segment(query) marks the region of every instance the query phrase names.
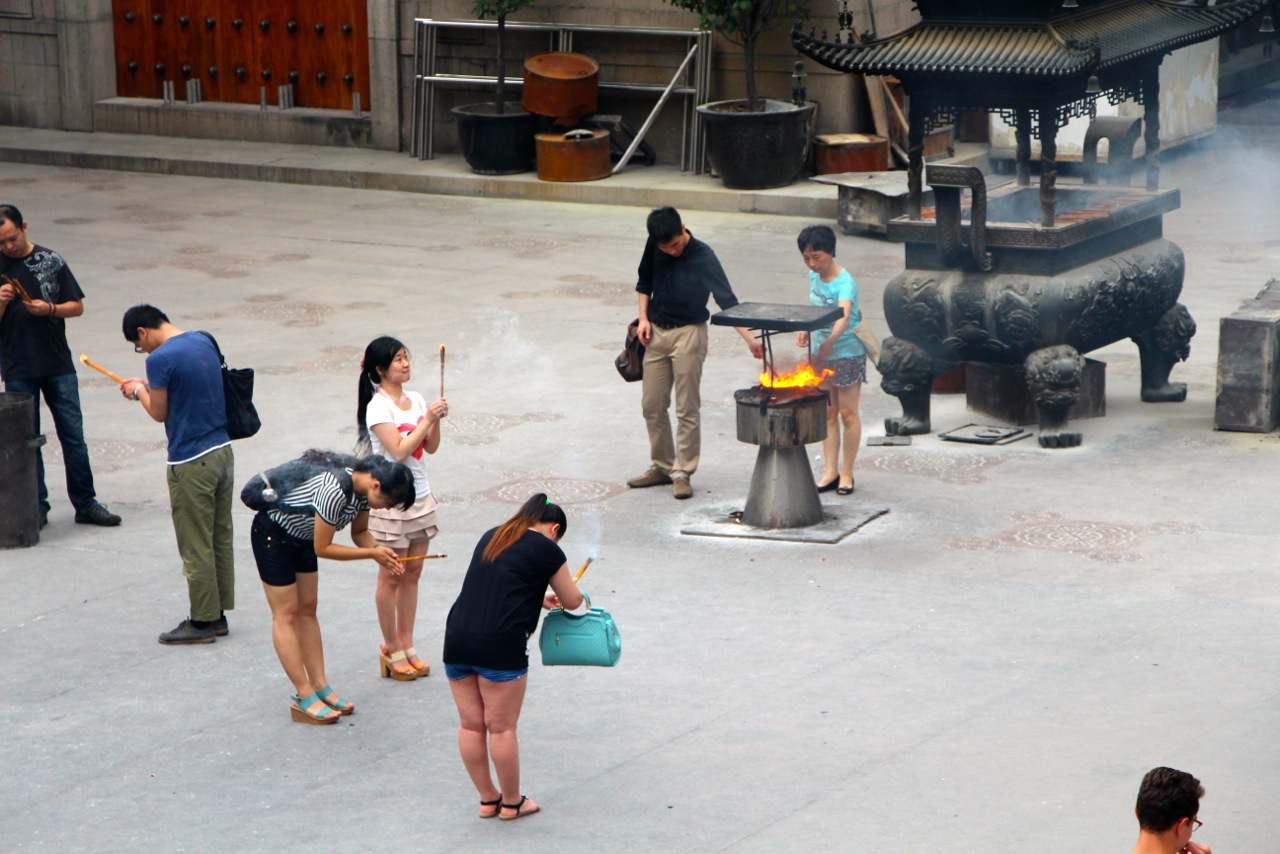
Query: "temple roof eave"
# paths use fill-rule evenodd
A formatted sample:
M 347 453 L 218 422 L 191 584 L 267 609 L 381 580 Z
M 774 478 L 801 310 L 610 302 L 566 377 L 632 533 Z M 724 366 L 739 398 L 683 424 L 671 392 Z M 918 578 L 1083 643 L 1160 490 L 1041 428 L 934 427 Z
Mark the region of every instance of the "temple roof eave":
M 792 45 L 802 54 L 836 71 L 877 75 L 911 76 L 922 74 L 965 77 L 999 75 L 1066 79 L 1146 60 L 1223 34 L 1258 12 L 1269 0 L 1237 0 L 1212 6 L 1191 6 L 1171 0 L 1117 0 L 1074 14 L 1064 14 L 1042 22 L 1009 22 L 926 20 L 891 35 L 862 44 L 828 42 L 802 32 L 798 24 L 792 31 Z

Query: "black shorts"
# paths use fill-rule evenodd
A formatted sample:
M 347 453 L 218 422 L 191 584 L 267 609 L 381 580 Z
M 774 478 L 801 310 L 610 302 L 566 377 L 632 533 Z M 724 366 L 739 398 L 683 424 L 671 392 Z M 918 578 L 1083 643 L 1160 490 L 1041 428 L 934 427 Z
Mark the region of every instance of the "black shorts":
M 296 583 L 296 574 L 318 572 L 318 562 L 313 543 L 301 541 L 291 536 L 262 511 L 255 516 L 251 529 L 251 544 L 261 581 L 270 586 L 288 586 Z

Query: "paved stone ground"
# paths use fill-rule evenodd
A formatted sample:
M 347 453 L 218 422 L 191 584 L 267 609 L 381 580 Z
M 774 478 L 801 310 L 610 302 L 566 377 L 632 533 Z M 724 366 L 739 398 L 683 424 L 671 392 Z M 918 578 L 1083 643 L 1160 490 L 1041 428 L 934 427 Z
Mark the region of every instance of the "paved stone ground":
M 437 663 L 443 623 L 475 539 L 538 488 L 568 505 L 570 560 L 599 556 L 583 585 L 620 620 L 625 656 L 614 670 L 534 668 L 521 728 L 525 791 L 543 802 L 544 814 L 515 823 L 482 822 L 454 746 L 455 714 L 442 673 L 408 685 L 377 679 L 372 563 L 324 566 L 321 603 L 331 678 L 360 710 L 335 728 L 293 726 L 248 545 L 249 512 L 237 512 L 238 596 L 229 636 L 208 647 L 164 648 L 154 638 L 185 614 L 185 592 L 167 515 L 162 431 L 102 378 L 82 372 L 82 396 L 101 498 L 126 519 L 115 531 L 71 525 L 56 452 L 50 453 L 55 508 L 39 547 L 0 554 L 0 849 L 8 851 L 813 851 L 928 852 L 1127 851 L 1136 832 L 1130 806 L 1141 774 L 1158 763 L 1193 770 L 1207 785 L 1202 836 L 1223 853 L 1268 851 L 1280 763 L 1273 485 L 1280 474 L 1277 437 L 1213 432 L 1217 321 L 1279 273 L 1274 92 L 1258 92 L 1225 112 L 1216 138 L 1166 160 L 1164 184 L 1183 187 L 1183 208 L 1166 218 L 1166 233 L 1188 253 L 1186 303 L 1201 325 L 1190 361 L 1175 372 L 1191 386 L 1187 404 L 1151 406 L 1137 402 L 1137 351 L 1126 342 L 1096 353 L 1109 364 L 1108 417 L 1085 422 L 1082 449 L 1045 452 L 1031 441 L 987 449 L 921 437 L 909 448 L 865 448 L 853 502 L 892 510 L 836 547 L 680 537 L 682 524 L 744 500 L 755 449 L 736 442 L 730 391 L 751 382 L 754 366 L 734 334 L 716 329 L 704 379 L 705 456 L 692 502 L 621 486 L 647 464 L 637 388 L 621 383 L 610 364 L 635 305 L 631 294 L 644 210 L 318 188 L 0 164 L 0 193 L 27 213 L 33 238 L 63 251 L 86 289 L 88 314 L 71 324 L 72 348 L 126 375 L 142 366 L 118 332 L 121 311 L 139 300 L 163 306 L 179 326 L 214 330 L 234 364 L 257 367 L 264 433 L 236 446 L 238 479 L 310 447 L 351 445 L 358 356 L 371 336 L 393 332 L 415 349 L 415 388 L 436 392 L 436 345 L 448 343 L 449 430 L 430 470 L 443 507 L 442 560 L 428 567 L 417 646 Z M 687 210 L 688 225 L 717 249 L 743 299 L 803 302 L 805 277 L 792 241 L 804 219 Z M 860 281 L 868 314 L 883 327 L 878 296 L 901 262 L 901 247 L 871 239 L 841 238 L 840 256 Z M 862 411 L 869 435 L 898 407 L 872 383 Z M 959 398 L 935 398 L 939 430 L 975 420 Z

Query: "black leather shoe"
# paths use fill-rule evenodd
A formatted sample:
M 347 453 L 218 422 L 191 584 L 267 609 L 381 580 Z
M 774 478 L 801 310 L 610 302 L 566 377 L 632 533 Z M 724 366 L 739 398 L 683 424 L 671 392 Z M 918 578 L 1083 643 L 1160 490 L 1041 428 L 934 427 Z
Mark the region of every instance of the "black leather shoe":
M 83 512 L 77 511 L 75 515 L 75 522 L 81 524 L 89 524 L 106 527 L 117 526 L 121 524 L 121 517 L 109 512 L 105 506 L 95 502 L 88 510 Z
M 192 624 L 191 619 L 184 619 L 178 626 L 167 632 L 162 633 L 159 637 L 159 643 L 168 645 L 213 643 L 216 639 L 216 633 L 212 624 L 205 628 L 198 628 Z
M 211 623 L 216 636 L 220 637 L 229 635 L 229 626 L 225 614 L 224 614 Z

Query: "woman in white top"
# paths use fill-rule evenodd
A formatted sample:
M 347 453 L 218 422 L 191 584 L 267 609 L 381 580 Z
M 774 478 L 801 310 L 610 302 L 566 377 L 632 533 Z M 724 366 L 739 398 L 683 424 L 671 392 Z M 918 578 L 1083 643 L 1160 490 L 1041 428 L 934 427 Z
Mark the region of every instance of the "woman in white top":
M 440 443 L 440 420 L 448 414 L 448 404 L 441 398 L 428 405 L 420 394 L 403 389 L 410 378 L 410 362 L 407 348 L 395 338 L 383 336 L 372 341 L 365 349 L 359 383 L 357 419 L 361 446 L 367 442 L 372 452 L 407 466 L 413 474 L 417 500 L 410 509 L 370 510 L 368 530 L 379 544 L 391 547 L 400 558 L 427 555 L 431 540 L 438 532 L 436 513 L 437 504 L 429 486 L 423 455 L 435 453 Z M 398 575 L 380 568 L 375 599 L 383 640 L 380 657 L 380 675 L 405 682 L 429 674 L 430 666 L 419 658 L 412 640 L 423 560 L 403 562 L 404 572 Z

